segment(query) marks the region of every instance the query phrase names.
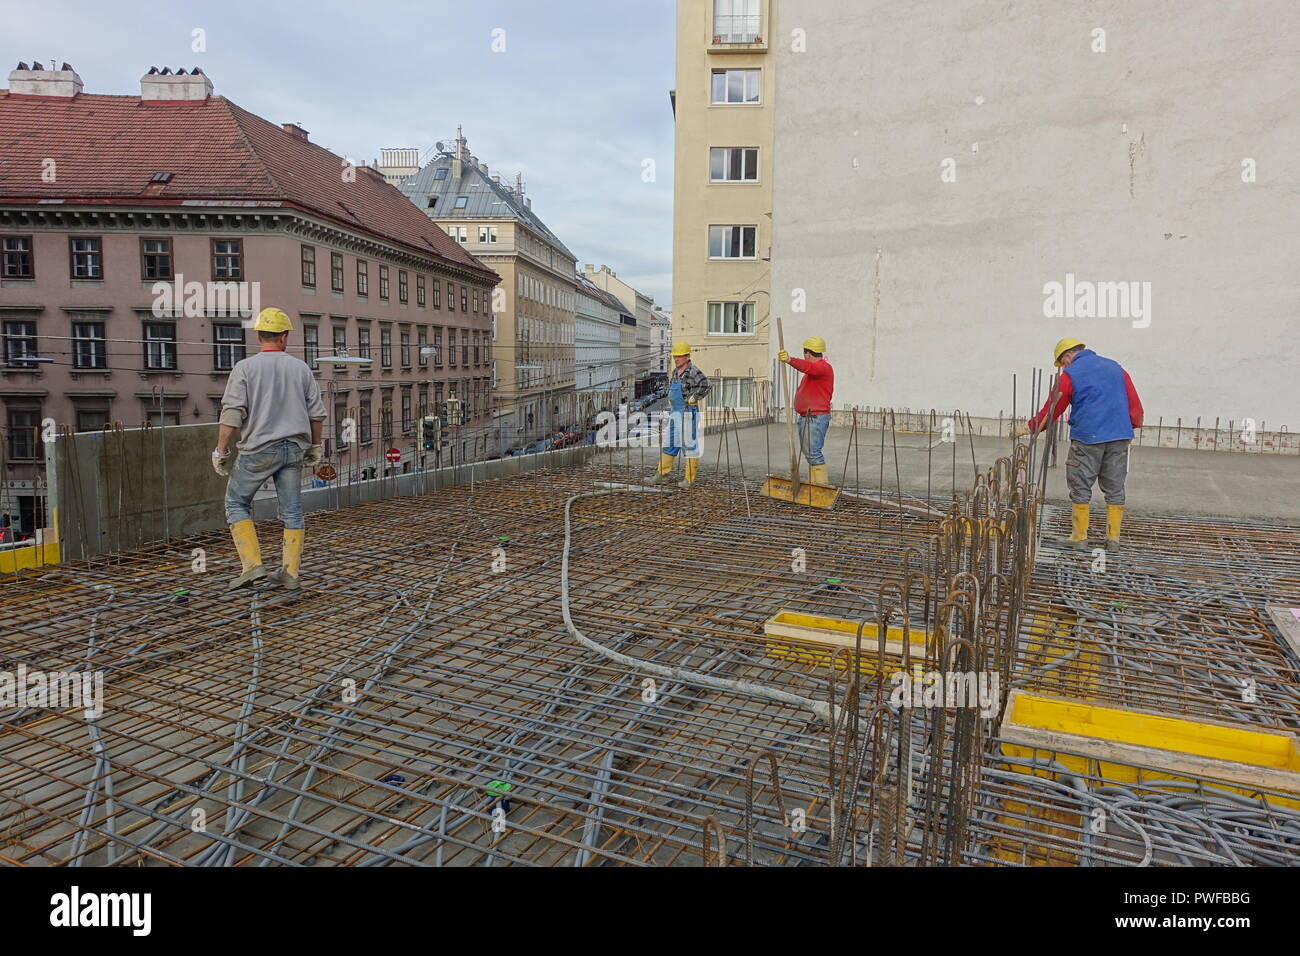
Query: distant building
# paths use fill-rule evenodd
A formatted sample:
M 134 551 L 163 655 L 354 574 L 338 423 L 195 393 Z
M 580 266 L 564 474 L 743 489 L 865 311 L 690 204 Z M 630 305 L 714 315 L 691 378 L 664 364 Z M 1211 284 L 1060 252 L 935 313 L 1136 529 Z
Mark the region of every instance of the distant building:
M 632 318 L 631 336 L 625 333 L 623 347 L 623 377 L 630 382 L 632 397 L 643 395 L 651 386 L 650 374 L 652 361 L 651 338 L 651 321 L 653 313 L 653 300 L 619 278 L 615 272 L 603 263 L 598 270 L 591 264 L 585 264 L 583 271 L 583 277 L 616 297 L 622 304 Z
M 620 376 L 623 306 L 618 300 L 579 274 L 577 277 L 575 354 L 576 358 L 576 389 L 580 422 L 585 424 L 592 415 L 603 409 L 615 409 L 625 392 Z
M 494 334 L 496 362 L 493 369 L 494 413 L 499 451 L 522 446 L 576 422 L 574 363 L 575 325 L 575 257 L 537 215 L 518 175 L 513 184 L 505 183 L 469 152 L 466 140 L 458 127 L 457 138 L 449 148 L 439 148 L 435 157 L 401 183 L 401 191 L 451 238 L 501 275 L 501 283 L 497 290 Z M 414 152 L 402 149 L 384 154 Z
M 437 410 L 453 392 L 466 400 L 470 427 L 489 421 L 491 300 L 497 275 L 425 218 L 369 167 L 358 168 L 318 145 L 297 125 L 276 126 L 217 95 L 205 74 L 150 70 L 137 96 L 86 94 L 76 72 L 19 65 L 0 97 L 0 370 L 2 513 L 16 502 L 23 531 L 41 524 L 31 489 L 43 470 L 42 422 L 86 432 L 118 420 L 128 427 L 215 421 L 227 374 L 236 361 L 258 348 L 249 313 L 259 306 L 278 306 L 294 319 L 290 350 L 309 362 L 328 397 L 327 455 L 344 468 L 385 467 L 384 451 L 398 447 L 405 470 L 415 457 L 415 422 L 423 409 Z M 319 362 L 318 356 L 345 352 L 374 360 L 368 368 Z M 348 417 L 358 424 L 350 448 L 340 446 Z
M 672 338 L 672 323 L 670 314 L 665 310 L 654 309 L 651 315 L 651 376 L 655 378 L 666 378 L 669 370 L 670 354 Z

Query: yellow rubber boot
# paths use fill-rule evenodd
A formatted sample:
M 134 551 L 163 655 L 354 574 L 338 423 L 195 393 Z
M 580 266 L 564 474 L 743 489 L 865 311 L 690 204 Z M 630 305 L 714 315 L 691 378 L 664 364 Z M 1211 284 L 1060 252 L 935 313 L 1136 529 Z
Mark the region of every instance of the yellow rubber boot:
M 1109 552 L 1118 552 L 1120 548 L 1120 535 L 1124 509 L 1124 505 L 1107 505 L 1107 514 L 1106 549 Z
M 827 486 L 829 485 L 828 476 L 828 466 L 824 464 L 820 465 L 809 465 L 809 483 Z
M 303 543 L 305 533 L 304 529 L 291 529 L 286 528 L 283 533 L 282 556 L 282 563 L 280 568 L 271 575 L 272 579 L 283 588 L 292 590 L 300 587 L 299 576 Z
M 687 457 L 685 461 L 685 472 L 684 479 L 679 483 L 678 487 L 684 489 L 691 487 L 695 480 L 697 473 L 699 459 Z
M 1089 504 L 1074 504 L 1072 511 L 1072 532 L 1069 538 L 1063 539 L 1058 539 L 1057 544 L 1061 547 L 1079 551 L 1087 550 L 1088 543 L 1087 538 L 1089 518 Z
M 231 524 L 231 532 L 241 563 L 241 574 L 229 582 L 228 589 L 232 590 L 244 587 L 266 577 L 267 573 L 262 564 L 262 559 L 254 522 L 246 519 Z
M 661 453 L 659 459 L 659 464 L 656 474 L 650 479 L 649 484 L 654 485 L 663 485 L 671 483 L 675 460 L 675 456 Z

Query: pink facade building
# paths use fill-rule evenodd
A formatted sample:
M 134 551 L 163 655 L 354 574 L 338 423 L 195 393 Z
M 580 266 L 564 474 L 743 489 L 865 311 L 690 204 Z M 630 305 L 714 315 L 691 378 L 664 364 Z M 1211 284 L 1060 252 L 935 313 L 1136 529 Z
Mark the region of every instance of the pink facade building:
M 327 456 L 384 471 L 384 451 L 396 447 L 403 457 L 394 470 L 408 470 L 419 457 L 415 436 L 420 415 L 441 413 L 452 396 L 464 403 L 463 435 L 490 421 L 492 398 L 492 291 L 499 278 L 378 175 L 310 142 L 307 132 L 291 124 L 276 126 L 215 95 L 205 74 L 149 71 L 137 96 L 86 95 L 75 71 L 20 66 L 0 93 L 0 427 L 0 511 L 25 530 L 41 522 L 30 497 L 42 474 L 42 429 L 96 430 L 115 420 L 127 426 L 215 422 L 228 370 L 258 345 L 248 314 L 274 304 L 295 319 L 291 348 L 314 367 L 331 412 Z M 321 362 L 320 355 L 371 359 L 370 365 Z

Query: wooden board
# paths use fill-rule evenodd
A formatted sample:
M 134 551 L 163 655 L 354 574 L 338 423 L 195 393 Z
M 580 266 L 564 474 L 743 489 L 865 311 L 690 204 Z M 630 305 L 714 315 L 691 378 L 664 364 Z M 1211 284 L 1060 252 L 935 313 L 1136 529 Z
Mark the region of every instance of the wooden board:
M 1281 633 L 1283 640 L 1295 656 L 1300 660 L 1300 609 L 1274 605 L 1270 605 L 1265 607 Z

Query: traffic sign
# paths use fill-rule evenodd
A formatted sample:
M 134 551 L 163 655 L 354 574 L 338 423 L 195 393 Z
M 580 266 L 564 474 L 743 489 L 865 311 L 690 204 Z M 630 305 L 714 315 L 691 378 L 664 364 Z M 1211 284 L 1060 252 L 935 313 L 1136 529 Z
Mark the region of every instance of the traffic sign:
M 399 462 L 401 458 L 401 453 L 399 449 L 395 448 L 390 448 L 386 453 L 386 458 L 388 462 L 393 463 Z

